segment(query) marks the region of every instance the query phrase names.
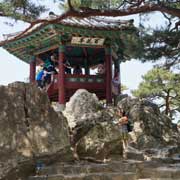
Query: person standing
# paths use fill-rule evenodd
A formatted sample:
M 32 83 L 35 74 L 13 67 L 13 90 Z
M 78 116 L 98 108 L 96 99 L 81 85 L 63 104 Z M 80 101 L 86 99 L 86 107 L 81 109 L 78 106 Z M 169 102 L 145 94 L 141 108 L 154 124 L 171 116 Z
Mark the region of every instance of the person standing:
M 44 73 L 44 69 L 42 69 L 42 66 L 41 68 L 38 72 L 36 76 L 36 79 L 37 85 L 39 88 L 43 88 L 43 79 Z
M 120 128 L 120 130 L 122 134 L 123 151 L 124 154 L 127 150 L 128 144 L 128 130 L 127 126 L 128 122 L 128 118 L 125 111 L 120 109 L 118 109 L 118 119 L 119 117 L 118 122 L 118 124 Z
M 71 74 L 71 66 L 68 60 L 66 59 L 64 63 L 65 71 L 66 74 Z
M 79 65 L 76 65 L 73 71 L 73 74 L 82 74 L 82 70 Z

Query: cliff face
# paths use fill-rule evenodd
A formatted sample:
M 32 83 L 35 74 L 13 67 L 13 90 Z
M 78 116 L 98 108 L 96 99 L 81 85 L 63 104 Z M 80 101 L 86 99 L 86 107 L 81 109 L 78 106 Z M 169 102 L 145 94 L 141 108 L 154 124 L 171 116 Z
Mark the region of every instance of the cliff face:
M 14 168 L 18 168 L 19 163 L 28 161 L 35 164 L 37 159 L 40 157 L 49 156 L 58 156 L 61 152 L 69 147 L 69 140 L 68 127 L 66 119 L 61 114 L 57 114 L 50 105 L 50 103 L 46 94 L 38 89 L 37 87 L 30 84 L 21 83 L 17 82 L 9 85 L 0 87 L 0 151 L 0 179 L 5 176 Z

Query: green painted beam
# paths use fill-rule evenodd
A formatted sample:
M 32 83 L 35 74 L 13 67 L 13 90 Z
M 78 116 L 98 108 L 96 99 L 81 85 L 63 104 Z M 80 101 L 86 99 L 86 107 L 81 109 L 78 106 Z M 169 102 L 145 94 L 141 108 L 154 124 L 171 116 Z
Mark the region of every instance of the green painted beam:
M 6 49 L 11 53 L 23 60 L 23 61 L 28 62 L 28 57 L 31 57 L 30 52 L 34 54 L 47 49 L 47 50 L 51 47 L 55 45 L 60 43 L 61 39 L 60 41 L 59 35 L 60 37 L 63 32 L 67 36 L 64 41 L 70 41 L 71 37 L 75 34 L 88 37 L 100 37 L 108 39 L 108 40 L 104 42 L 110 44 L 113 42 L 117 42 L 120 46 L 120 38 L 124 36 L 125 37 L 127 37 L 127 34 L 131 34 L 135 31 L 135 27 L 133 30 L 133 28 L 128 30 L 98 30 L 79 27 L 77 27 L 59 24 L 50 24 L 45 26 L 38 30 L 38 29 L 32 32 L 25 37 L 18 39 L 8 43 L 8 41 L 3 47 Z M 54 29 L 57 33 L 57 35 L 53 37 L 50 37 L 50 31 Z M 89 45 L 89 47 L 93 47 L 96 45 Z M 82 46 L 84 45 L 80 45 L 78 46 Z M 69 35 L 69 40 L 68 38 Z
M 59 31 L 57 32 L 79 33 L 77 34 L 88 36 L 90 35 L 95 36 L 105 37 L 113 38 L 111 37 L 118 38 L 119 38 L 119 34 L 123 32 L 123 30 L 104 30 L 97 30 L 85 28 L 79 27 L 70 26 L 66 25 L 58 24 L 50 24 L 45 26 L 41 29 L 31 33 L 26 37 L 21 38 L 7 44 L 3 47 L 11 47 L 18 46 L 18 45 L 26 42 L 31 41 L 35 38 L 37 38 L 42 35 L 44 36 L 50 30 L 54 29 Z M 132 28 L 128 30 L 124 30 L 127 33 L 132 33 L 135 29 Z

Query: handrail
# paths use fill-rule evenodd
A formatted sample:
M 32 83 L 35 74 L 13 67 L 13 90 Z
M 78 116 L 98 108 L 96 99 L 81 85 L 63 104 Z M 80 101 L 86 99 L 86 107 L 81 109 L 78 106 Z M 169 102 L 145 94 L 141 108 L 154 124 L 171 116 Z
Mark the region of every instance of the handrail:
M 66 81 L 75 82 L 83 82 L 81 83 L 86 82 L 90 82 L 88 83 L 94 82 L 101 83 L 105 82 L 104 79 L 105 81 L 105 77 L 102 75 L 92 75 L 76 74 L 65 74 L 65 79 Z M 56 83 L 58 74 L 54 75 L 53 76 L 53 81 L 51 82 Z
M 77 78 L 83 77 L 81 78 L 89 78 L 87 77 L 92 78 L 94 78 L 92 77 L 97 78 L 97 77 L 100 78 L 104 78 L 104 75 L 92 75 L 78 74 L 65 74 L 65 78 L 72 78 L 70 77 L 74 78 L 78 77 Z M 56 77 L 59 76 L 57 75 L 59 74 L 56 74 L 52 76 Z

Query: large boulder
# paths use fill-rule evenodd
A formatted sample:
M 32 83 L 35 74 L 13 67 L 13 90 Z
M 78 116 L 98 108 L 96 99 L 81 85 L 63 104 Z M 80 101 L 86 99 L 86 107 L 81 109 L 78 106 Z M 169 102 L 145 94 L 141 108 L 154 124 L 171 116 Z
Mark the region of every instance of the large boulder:
M 78 154 L 82 157 L 92 157 L 96 159 L 102 160 L 107 159 L 116 155 L 118 155 L 120 158 L 123 154 L 123 149 L 121 139 L 121 133 L 119 127 L 111 122 L 105 121 L 107 122 L 104 122 L 96 123 L 96 125 L 88 131 L 88 133 L 83 137 L 82 137 L 78 143 L 77 150 Z
M 160 113 L 159 109 L 157 105 L 149 101 L 144 99 L 140 99 L 136 98 L 127 97 L 118 102 L 118 106 L 123 109 L 125 110 L 129 117 L 129 120 L 133 123 L 134 127 L 132 132 L 130 133 L 132 142 L 131 144 L 135 147 L 139 149 L 156 148 L 162 148 L 168 146 L 168 145 L 173 146 L 178 146 L 180 143 L 180 137 L 179 137 L 177 128 L 174 125 L 169 117 Z
M 68 125 L 66 120 L 62 114 L 57 114 L 51 106 L 47 96 L 45 92 L 43 92 L 35 86 L 31 84 L 17 82 L 6 86 L 0 86 L 0 112 L 0 164 L 0 179 L 9 175 L 12 169 L 18 169 L 18 165 L 25 163 L 24 164 L 24 173 L 25 171 L 25 167 L 28 167 L 28 164 L 33 166 L 40 157 L 45 161 L 49 161 L 54 155 L 55 159 L 63 154 L 70 147 L 68 129 Z M 15 177 L 12 179 L 16 179 Z
M 100 117 L 101 115 L 100 110 L 99 112 L 97 111 L 101 108 L 99 102 L 99 101 L 96 95 L 88 92 L 88 91 L 84 89 L 80 89 L 75 92 L 75 93 L 70 99 L 68 103 L 66 103 L 66 107 L 64 112 L 63 112 L 65 116 L 66 117 L 70 128 L 73 128 L 80 124 L 85 122 L 90 121 L 89 123 L 92 123 L 92 120 L 94 123 L 94 119 L 96 119 Z
M 66 107 L 63 113 L 66 118 L 67 118 L 68 124 L 73 133 L 73 141 L 76 141 L 73 143 L 75 143 L 87 133 L 96 123 L 97 122 L 104 121 L 103 113 L 102 111 L 103 109 L 99 102 L 99 101 L 96 95 L 88 92 L 88 91 L 84 89 L 80 89 L 75 92 L 75 93 L 70 99 L 70 100 L 66 105 Z
M 64 113 L 65 117 L 66 117 L 70 127 L 72 131 L 72 145 L 77 144 L 77 151 L 80 157 L 93 157 L 98 159 L 102 159 L 107 157 L 111 154 L 117 154 L 122 155 L 122 149 L 121 134 L 119 129 L 117 125 L 113 123 L 114 115 L 114 108 L 104 108 L 98 99 L 95 94 L 90 93 L 86 90 L 80 88 L 70 99 L 66 106 Z

